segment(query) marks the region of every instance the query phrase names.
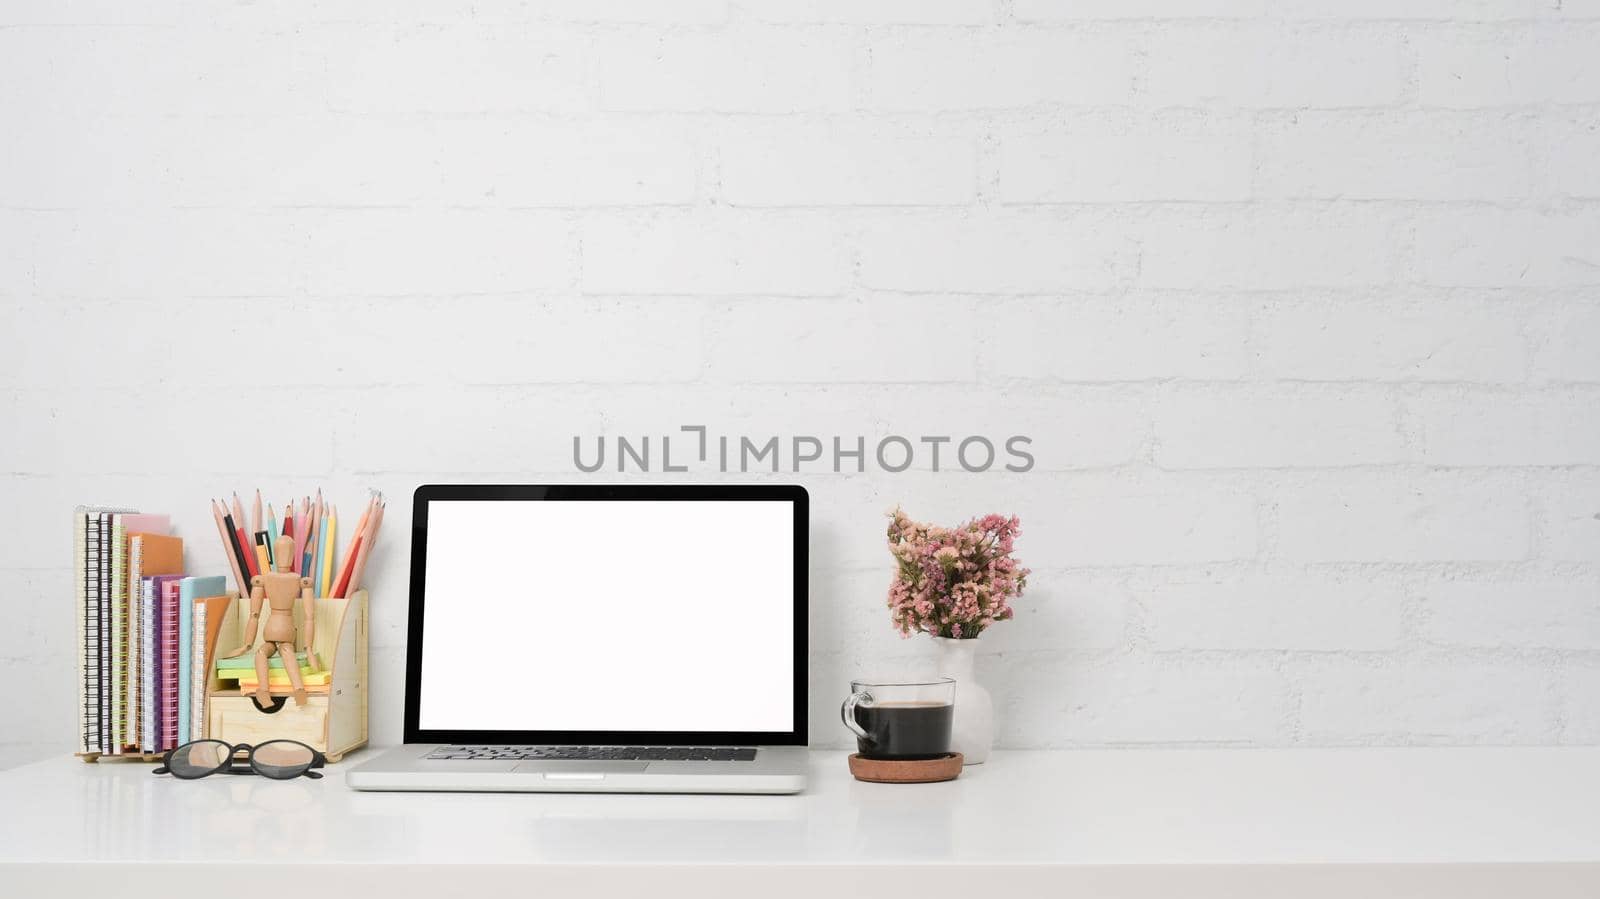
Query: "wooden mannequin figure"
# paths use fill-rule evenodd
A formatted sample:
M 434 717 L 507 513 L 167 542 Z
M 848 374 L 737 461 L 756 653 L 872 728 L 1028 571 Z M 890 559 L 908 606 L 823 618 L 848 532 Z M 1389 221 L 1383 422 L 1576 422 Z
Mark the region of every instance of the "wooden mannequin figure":
M 257 675 L 256 700 L 259 705 L 269 705 L 271 701 L 269 680 L 271 655 L 275 650 L 282 660 L 293 690 L 293 697 L 297 705 L 305 705 L 307 695 L 296 654 L 296 636 L 293 615 L 296 598 L 303 604 L 304 644 L 309 654 L 315 636 L 314 595 L 310 577 L 302 577 L 288 570 L 290 560 L 294 553 L 294 539 L 284 535 L 275 542 L 274 571 L 253 577 L 251 581 L 251 613 L 245 629 L 249 639 L 255 640 L 264 599 L 269 606 L 269 615 L 255 651 L 255 666 Z M 226 655 L 234 658 L 250 650 L 248 645 Z

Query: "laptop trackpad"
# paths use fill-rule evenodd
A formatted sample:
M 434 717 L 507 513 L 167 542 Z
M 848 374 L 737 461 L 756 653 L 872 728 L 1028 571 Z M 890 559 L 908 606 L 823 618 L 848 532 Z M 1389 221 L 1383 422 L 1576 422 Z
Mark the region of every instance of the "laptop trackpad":
M 589 774 L 600 775 L 615 773 L 642 772 L 648 765 L 647 761 L 601 760 L 545 760 L 518 762 L 513 771 L 517 773 L 543 773 L 555 779 L 568 774 L 576 779 Z

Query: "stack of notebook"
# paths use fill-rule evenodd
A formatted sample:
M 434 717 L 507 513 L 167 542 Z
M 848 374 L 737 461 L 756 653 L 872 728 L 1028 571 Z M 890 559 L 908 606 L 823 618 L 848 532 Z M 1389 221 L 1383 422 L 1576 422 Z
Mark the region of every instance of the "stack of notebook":
M 216 676 L 225 684 L 230 681 L 235 681 L 242 691 L 248 693 L 254 691 L 259 683 L 259 673 L 255 666 L 255 656 L 247 654 L 241 657 L 218 659 L 216 663 Z M 331 672 L 321 669 L 319 660 L 315 653 L 300 651 L 296 654 L 303 687 L 309 694 L 328 693 L 331 680 Z M 290 690 L 293 685 L 280 654 L 274 654 L 269 658 L 268 690 Z
M 206 673 L 205 661 L 215 652 L 216 637 L 228 622 L 238 623 L 222 577 L 184 577 L 183 540 L 172 534 L 169 516 L 141 514 L 126 510 L 79 507 L 74 513 L 75 595 L 78 622 L 80 682 L 78 718 L 79 752 L 110 755 L 162 752 L 202 735 Z M 196 615 L 206 615 L 200 637 L 194 632 Z

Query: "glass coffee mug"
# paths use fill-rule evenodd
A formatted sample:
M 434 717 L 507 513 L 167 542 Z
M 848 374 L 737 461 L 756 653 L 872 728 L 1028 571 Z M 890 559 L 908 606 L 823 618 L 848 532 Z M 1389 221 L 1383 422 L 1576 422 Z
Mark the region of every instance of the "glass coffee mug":
M 878 760 L 924 760 L 945 757 L 950 751 L 956 681 L 951 677 L 921 682 L 883 682 L 851 681 L 852 694 L 842 704 L 841 716 L 845 725 L 857 738 L 859 754 L 864 758 Z

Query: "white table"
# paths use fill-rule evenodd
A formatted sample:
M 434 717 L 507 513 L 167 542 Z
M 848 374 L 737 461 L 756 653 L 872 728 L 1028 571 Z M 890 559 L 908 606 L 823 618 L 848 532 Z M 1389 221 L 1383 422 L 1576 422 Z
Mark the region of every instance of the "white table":
M 320 781 L 218 776 L 189 783 L 151 775 L 147 766 L 52 760 L 0 773 L 0 895 L 44 897 L 174 895 L 316 899 L 325 896 L 777 896 L 984 897 L 997 894 L 1129 897 L 1600 897 L 1600 748 L 1486 749 L 1002 751 L 952 783 L 916 786 L 871 785 L 850 780 L 841 753 L 815 753 L 809 793 L 792 797 L 357 793 L 344 788 L 339 765 Z

